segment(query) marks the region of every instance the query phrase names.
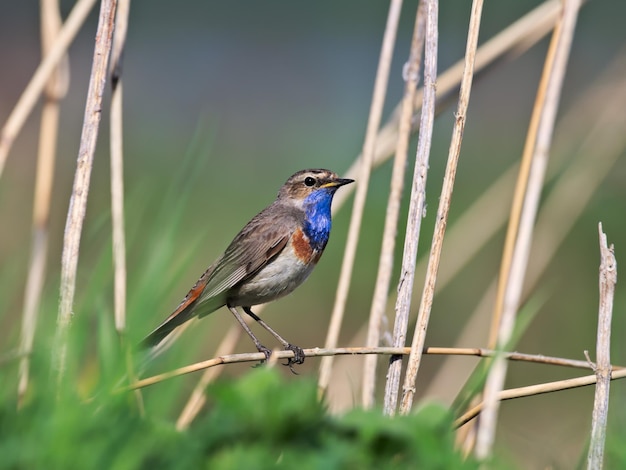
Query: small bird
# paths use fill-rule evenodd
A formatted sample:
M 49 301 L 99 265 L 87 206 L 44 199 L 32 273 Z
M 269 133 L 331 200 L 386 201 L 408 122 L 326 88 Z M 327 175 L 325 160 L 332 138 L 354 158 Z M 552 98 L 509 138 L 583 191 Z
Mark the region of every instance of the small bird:
M 320 258 L 328 241 L 331 228 L 331 203 L 337 188 L 355 181 L 351 179 L 340 178 L 333 172 L 323 169 L 310 169 L 300 171 L 291 176 L 281 188 L 275 201 L 254 217 L 237 235 L 223 253 L 202 275 L 172 314 L 142 341 L 144 347 L 155 347 L 177 327 L 196 316 L 203 317 L 226 305 L 253 341 L 258 351 L 264 353 L 267 361 L 272 351 L 262 345 L 237 310 L 238 306 L 277 339 L 285 349 L 294 351 L 294 357 L 289 359 L 287 364 L 293 371 L 292 364 L 301 364 L 305 361 L 303 349 L 286 341 L 251 310 L 253 306 L 273 301 L 290 293 L 308 277 Z

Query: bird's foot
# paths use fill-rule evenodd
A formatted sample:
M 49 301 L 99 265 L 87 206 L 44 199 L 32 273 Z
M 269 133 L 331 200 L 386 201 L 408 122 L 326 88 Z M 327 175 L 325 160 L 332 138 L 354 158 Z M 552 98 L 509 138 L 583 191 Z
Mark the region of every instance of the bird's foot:
M 266 363 L 269 359 L 271 355 L 272 351 L 266 347 L 259 343 L 259 344 L 256 345 L 257 350 L 265 355 L 265 359 L 262 360 L 257 364 L 252 367 L 257 367 L 262 365 Z
M 294 353 L 294 357 L 288 358 L 288 362 L 284 364 L 284 365 L 289 367 L 292 373 L 298 376 L 298 373 L 294 370 L 293 365 L 296 364 L 302 364 L 305 359 L 305 355 L 303 349 L 298 346 L 289 343 L 285 349 L 285 350 L 289 350 Z

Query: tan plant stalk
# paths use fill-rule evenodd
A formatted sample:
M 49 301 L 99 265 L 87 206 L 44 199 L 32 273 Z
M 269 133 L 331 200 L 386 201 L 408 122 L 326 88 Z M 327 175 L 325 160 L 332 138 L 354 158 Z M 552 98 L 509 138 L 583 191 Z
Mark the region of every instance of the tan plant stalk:
M 18 405 L 21 405 L 29 383 L 30 355 L 33 345 L 42 290 L 44 282 L 47 261 L 49 220 L 51 195 L 54 176 L 59 119 L 60 101 L 66 96 L 69 85 L 69 64 L 66 55 L 50 77 L 44 91 L 44 102 L 42 110 L 35 188 L 31 250 L 31 256 L 25 290 L 19 351 L 22 355 L 18 372 Z M 62 25 L 58 0 L 40 0 L 41 16 L 42 56 L 46 56 Z
M 420 122 L 419 138 L 417 148 L 405 239 L 404 250 L 396 306 L 396 315 L 393 334 L 393 346 L 400 347 L 405 345 L 413 286 L 415 265 L 422 219 L 425 207 L 426 183 L 435 113 L 435 99 L 437 75 L 438 31 L 438 0 L 426 0 L 426 27 L 424 73 L 424 97 Z M 387 375 L 387 380 L 385 385 L 384 408 L 385 414 L 390 415 L 395 414 L 401 369 L 401 357 L 391 357 Z
M 126 327 L 126 251 L 124 221 L 123 146 L 123 102 L 122 61 L 126 38 L 130 0 L 118 0 L 118 5 L 115 24 L 115 32 L 111 54 L 111 80 L 112 90 L 110 122 L 111 172 L 111 192 L 113 255 L 114 275 L 114 302 L 115 326 L 120 336 L 124 335 Z
M 539 111 L 532 113 L 536 121 L 536 138 L 529 141 L 532 157 L 529 161 L 527 184 L 522 184 L 524 196 L 519 219 L 519 229 L 515 231 L 515 241 L 510 257 L 510 268 L 504 268 L 505 271 L 501 313 L 498 330 L 498 345 L 503 348 L 510 340 L 521 295 L 530 249 L 534 224 L 538 208 L 540 192 L 543 185 L 556 114 L 580 4 L 580 0 L 569 0 L 564 2 L 563 18 L 555 30 L 541 83 L 545 85 L 545 100 L 538 100 Z M 499 401 L 496 397 L 503 387 L 506 374 L 506 362 L 496 358 L 488 376 L 485 388 L 485 407 L 477 432 L 475 453 L 478 459 L 485 459 L 490 455 L 495 436 Z M 509 265 L 506 255 L 503 259 L 503 266 Z
M 617 278 L 617 269 L 613 246 L 608 246 L 606 234 L 602 230 L 601 222 L 598 227 L 599 232 L 601 257 L 599 286 L 600 288 L 598 329 L 597 333 L 595 374 L 597 379 L 595 392 L 590 445 L 586 467 L 590 470 L 599 470 L 603 468 L 603 461 L 608 415 L 610 382 L 612 370 L 610 360 L 611 327 L 615 289 Z
M 101 116 L 102 100 L 107 74 L 107 66 L 112 43 L 113 27 L 117 0 L 102 0 L 97 31 L 83 126 L 75 176 L 65 229 L 61 267 L 60 301 L 53 357 L 53 365 L 57 378 L 57 388 L 59 390 L 65 373 L 68 333 L 73 312 L 73 308 L 81 233 L 86 210 L 90 179 Z
M 524 387 L 520 387 L 501 391 L 496 398 L 500 401 L 531 396 L 582 387 L 592 385 L 597 382 L 597 375 L 588 375 L 586 376 L 544 383 Z M 470 421 L 475 417 L 479 415 L 484 408 L 484 403 L 480 403 L 465 413 L 455 421 L 455 426 L 458 427 L 462 426 Z M 611 380 L 614 380 L 626 378 L 626 368 L 619 370 L 614 370 L 611 375 Z
M 118 0 L 117 10 L 115 18 L 115 32 L 111 51 L 110 70 L 112 91 L 110 121 L 110 157 L 111 179 L 111 200 L 114 282 L 114 322 L 126 360 L 127 375 L 131 380 L 135 380 L 135 373 L 132 357 L 132 349 L 126 339 L 126 289 L 127 279 L 125 229 L 124 219 L 123 146 L 123 99 L 122 62 L 127 35 L 130 0 Z M 135 398 L 140 414 L 144 413 L 143 399 L 139 390 L 135 392 Z
M 264 353 L 256 352 L 252 353 L 230 354 L 223 355 L 139 380 L 128 386 L 123 390 L 132 390 L 156 384 L 166 380 L 202 370 L 216 367 L 221 365 L 248 362 L 257 362 L 265 358 Z M 377 347 L 373 348 L 365 347 L 352 347 L 350 348 L 312 348 L 303 350 L 306 357 L 318 357 L 346 355 L 410 355 L 411 347 Z M 593 368 L 594 364 L 588 361 L 578 360 L 540 355 L 527 354 L 516 352 L 503 353 L 505 358 L 514 361 L 530 362 L 574 368 L 585 369 Z M 499 351 L 480 348 L 429 347 L 424 349 L 424 354 L 431 355 L 448 355 L 471 356 L 487 358 L 493 358 Z M 279 350 L 272 353 L 276 360 L 286 359 L 293 356 L 293 351 Z M 625 367 L 614 365 L 612 370 L 621 372 Z

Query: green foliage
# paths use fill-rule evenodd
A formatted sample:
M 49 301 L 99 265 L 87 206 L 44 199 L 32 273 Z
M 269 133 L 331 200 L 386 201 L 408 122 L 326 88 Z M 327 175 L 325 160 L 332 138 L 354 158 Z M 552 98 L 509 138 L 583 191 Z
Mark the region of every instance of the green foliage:
M 59 468 L 68 469 L 114 468 L 119 469 L 168 468 L 254 469 L 259 468 L 342 469 L 393 468 L 448 469 L 477 468 L 473 462 L 464 461 L 454 449 L 450 415 L 438 405 L 426 405 L 411 416 L 387 418 L 378 411 L 355 410 L 342 417 L 330 416 L 317 398 L 316 384 L 310 379 L 285 380 L 274 370 L 260 367 L 239 379 L 217 382 L 208 391 L 210 407 L 187 432 L 177 432 L 172 424 L 149 417 L 140 417 L 130 395 L 100 393 L 88 401 L 64 398 L 56 400 L 48 392 L 36 396 L 19 412 L 6 399 L 0 411 L 0 467 L 15 469 Z

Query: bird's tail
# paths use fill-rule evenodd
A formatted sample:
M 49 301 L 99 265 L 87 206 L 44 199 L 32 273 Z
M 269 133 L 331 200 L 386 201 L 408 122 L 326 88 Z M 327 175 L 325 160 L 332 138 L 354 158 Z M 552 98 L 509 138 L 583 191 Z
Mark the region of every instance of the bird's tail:
M 140 344 L 140 348 L 152 348 L 158 345 L 173 331 L 178 327 L 200 313 L 198 310 L 202 310 L 206 314 L 215 310 L 226 302 L 221 302 L 215 297 L 207 299 L 202 299 L 202 294 L 207 284 L 209 278 L 214 269 L 212 265 L 203 274 L 174 311 L 153 331 L 147 336 L 143 340 Z
M 201 296 L 202 289 L 195 285 L 175 310 L 154 330 L 143 339 L 139 345 L 141 349 L 145 349 L 154 348 L 161 345 L 177 328 L 195 317 L 201 317 L 213 312 L 226 304 L 225 299 L 218 297 L 214 297 L 207 299 L 202 299 Z
M 140 349 L 147 349 L 156 347 L 178 327 L 189 320 L 194 316 L 194 312 L 193 305 L 189 305 L 183 311 L 178 309 L 173 313 L 162 323 L 142 340 L 140 344 Z

